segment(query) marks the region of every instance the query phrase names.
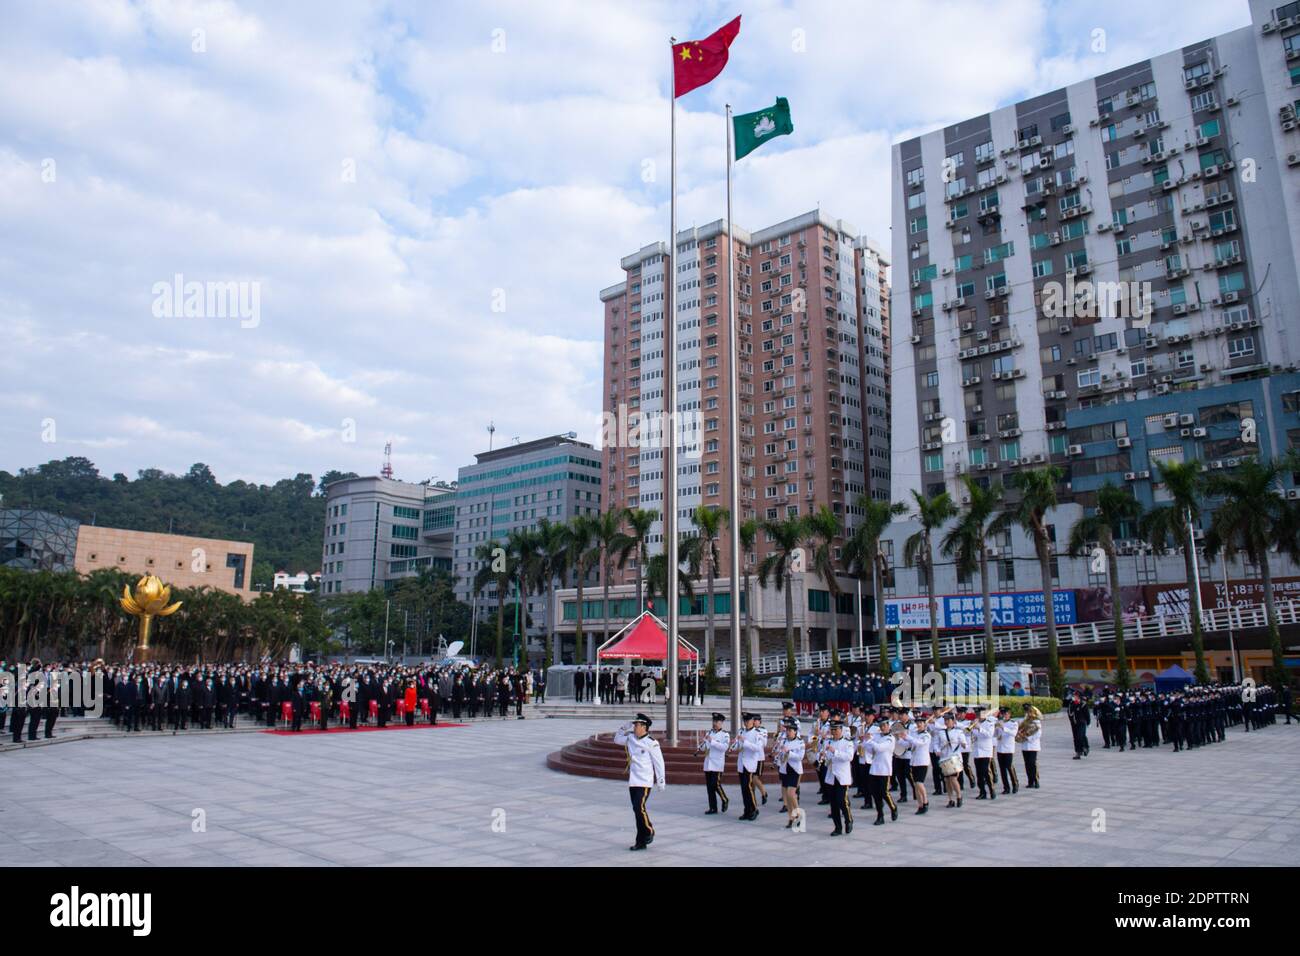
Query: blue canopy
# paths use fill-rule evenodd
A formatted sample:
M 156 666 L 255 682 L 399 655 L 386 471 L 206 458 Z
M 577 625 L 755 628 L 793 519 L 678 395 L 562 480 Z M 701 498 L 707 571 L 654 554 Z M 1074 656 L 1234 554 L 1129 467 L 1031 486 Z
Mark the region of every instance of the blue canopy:
M 1194 682 L 1194 676 L 1182 667 L 1175 664 L 1155 675 L 1155 688 L 1157 692 L 1177 691 Z

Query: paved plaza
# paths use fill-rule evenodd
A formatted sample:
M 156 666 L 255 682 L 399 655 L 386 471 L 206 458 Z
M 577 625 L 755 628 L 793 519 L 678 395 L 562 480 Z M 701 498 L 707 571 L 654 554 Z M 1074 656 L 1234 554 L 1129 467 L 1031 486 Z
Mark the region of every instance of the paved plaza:
M 1055 714 L 1045 721 L 1040 790 L 945 810 L 939 797 L 926 817 L 913 817 L 914 803 L 902 806 L 898 823 L 872 828 L 870 812 L 857 810 L 854 834 L 835 839 L 811 788 L 808 833 L 786 832 L 776 789 L 758 822 L 741 823 L 736 788 L 729 815 L 705 817 L 702 787 L 672 786 L 649 801 L 658 839 L 647 853 L 628 853 L 633 831 L 626 787 L 616 782 L 571 776 L 546 769 L 545 755 L 589 733 L 615 729 L 610 723 L 579 719 L 506 720 L 451 727 L 301 736 L 243 733 L 88 740 L 0 753 L 0 854 L 8 865 L 750 865 L 1050 865 L 1129 866 L 1290 865 L 1300 858 L 1299 726 L 1277 725 L 1256 733 L 1230 729 L 1227 742 L 1184 753 L 1103 751 L 1095 729 L 1091 757 L 1073 762 L 1066 719 Z

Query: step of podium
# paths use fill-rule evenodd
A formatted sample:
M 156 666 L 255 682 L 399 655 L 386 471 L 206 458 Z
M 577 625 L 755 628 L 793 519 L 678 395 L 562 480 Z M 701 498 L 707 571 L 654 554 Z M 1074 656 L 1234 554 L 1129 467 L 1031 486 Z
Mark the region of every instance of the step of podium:
M 653 704 L 641 703 L 610 704 L 598 703 L 579 703 L 569 699 L 535 704 L 531 712 L 539 717 L 585 718 L 611 721 L 617 726 L 640 711 L 659 723 L 666 720 L 667 708 L 662 701 Z M 679 705 L 678 711 L 679 721 L 698 721 L 709 723 L 714 712 L 729 714 L 730 704 L 725 698 L 703 704 Z M 743 702 L 742 709 L 760 714 L 766 727 L 775 730 L 781 715 L 780 701 L 751 699 Z
M 551 769 L 576 775 L 623 781 L 627 780 L 627 760 L 625 748 L 613 742 L 613 733 L 602 733 L 587 737 L 548 755 L 547 764 Z M 685 730 L 679 736 L 679 743 L 675 748 L 665 744 L 662 733 L 652 731 L 653 736 L 659 739 L 664 757 L 666 783 L 704 786 L 703 756 L 697 749 L 703 730 Z M 739 784 L 735 753 L 728 753 L 722 778 L 723 786 Z M 777 773 L 768 760 L 761 778 L 767 786 L 780 789 Z M 816 772 L 806 765 L 801 781 L 806 787 L 810 781 L 815 786 L 817 782 Z M 739 805 L 739 794 L 731 793 L 730 798 Z

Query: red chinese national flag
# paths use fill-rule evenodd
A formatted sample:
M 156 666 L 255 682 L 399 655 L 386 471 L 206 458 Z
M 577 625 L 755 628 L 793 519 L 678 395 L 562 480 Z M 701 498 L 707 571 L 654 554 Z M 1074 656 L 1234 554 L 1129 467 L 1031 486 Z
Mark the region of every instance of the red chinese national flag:
M 725 25 L 703 40 L 683 42 L 672 46 L 674 69 L 674 96 L 679 97 L 708 83 L 718 76 L 728 62 L 728 48 L 739 33 L 741 16 L 737 16 L 734 20 Z

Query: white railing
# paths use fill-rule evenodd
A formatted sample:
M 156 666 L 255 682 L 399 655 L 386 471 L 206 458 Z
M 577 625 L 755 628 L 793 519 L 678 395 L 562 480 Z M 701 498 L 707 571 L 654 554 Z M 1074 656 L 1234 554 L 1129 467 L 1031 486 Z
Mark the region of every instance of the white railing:
M 1235 631 L 1267 627 L 1267 614 L 1263 604 L 1202 610 L 1202 632 Z M 1183 636 L 1191 634 L 1190 615 L 1144 615 L 1124 622 L 1124 641 Z M 1114 624 L 1108 621 L 1057 626 L 1058 647 L 1062 649 L 1114 642 Z M 994 631 L 994 650 L 998 656 L 1046 649 L 1046 627 Z M 984 634 L 978 632 L 940 637 L 940 651 L 943 659 L 970 657 L 982 658 L 984 653 Z M 931 652 L 928 634 L 902 641 L 900 649 L 895 641 L 889 641 L 890 653 L 897 653 L 905 661 L 930 660 Z M 839 648 L 840 663 L 864 662 L 870 664 L 878 662 L 878 648 L 875 642 L 859 647 Z M 830 650 L 795 654 L 796 671 L 824 670 L 831 667 Z M 757 658 L 754 662 L 754 673 L 760 676 L 784 674 L 787 657 L 782 653 Z M 1300 601 L 1277 601 L 1275 607 L 1279 626 L 1300 624 Z M 730 675 L 730 660 L 718 660 L 718 676 Z

